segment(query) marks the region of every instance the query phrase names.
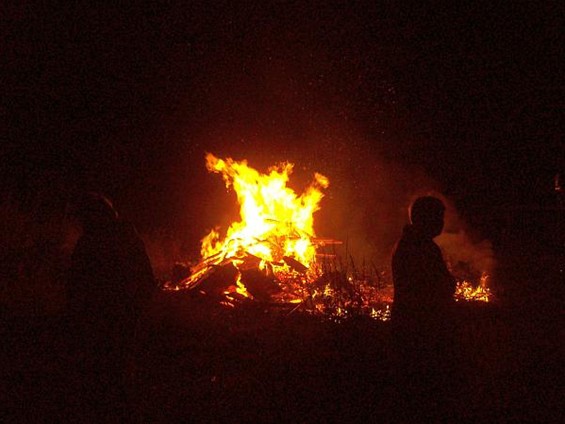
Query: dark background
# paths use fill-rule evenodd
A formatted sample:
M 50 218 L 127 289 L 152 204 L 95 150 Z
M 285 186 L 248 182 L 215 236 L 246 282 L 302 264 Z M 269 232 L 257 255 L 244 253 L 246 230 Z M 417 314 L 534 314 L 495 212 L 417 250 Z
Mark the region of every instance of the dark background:
M 295 1 L 215 2 L 210 0 L 109 6 L 90 1 L 0 3 L 0 337 L 7 349 L 0 349 L 0 403 L 11 422 L 91 422 L 80 391 L 93 385 L 81 372 L 85 356 L 73 354 L 73 333 L 66 322 L 69 244 L 60 241 L 65 205 L 80 190 L 105 191 L 144 236 L 152 258 L 177 256 L 179 242 L 186 253 L 198 253 L 198 241 L 213 225 L 226 224 L 237 217 L 237 206 L 218 176 L 206 173 L 205 152 L 242 159 L 261 169 L 285 159 L 296 164 L 293 186 L 301 190 L 316 171 L 328 176 L 331 184 L 316 219 L 318 234 L 374 247 L 386 258 L 406 219 L 406 207 L 413 196 L 431 189 L 443 193 L 459 212 L 455 217 L 483 235 L 445 231 L 446 240 L 475 264 L 491 262 L 494 249 L 498 266 L 495 284 L 496 303 L 458 305 L 458 375 L 464 383 L 448 397 L 436 421 L 509 422 L 562 422 L 562 329 L 565 217 L 553 187 L 555 173 L 565 174 L 563 141 L 563 2 L 461 2 Z M 213 421 L 390 422 L 410 411 L 402 394 L 412 384 L 397 383 L 389 324 L 358 318 L 339 324 L 259 305 L 230 309 L 187 291 L 160 292 L 139 333 L 132 372 L 124 388 L 139 422 Z M 408 420 L 435 409 L 432 389 Z M 427 389 L 416 377 L 414 386 Z
M 76 190 L 91 189 L 106 192 L 143 232 L 163 227 L 183 234 L 192 245 L 212 226 L 229 220 L 236 212 L 232 199 L 224 200 L 222 180 L 205 172 L 204 153 L 247 160 L 258 169 L 286 160 L 296 163 L 297 188 L 301 188 L 316 170 L 330 177 L 331 185 L 319 222 L 323 234 L 350 218 L 360 222 L 357 232 L 374 231 L 371 217 L 378 203 L 393 199 L 402 206 L 415 191 L 431 187 L 445 193 L 472 224 L 489 232 L 495 224 L 488 220 L 499 209 L 554 207 L 553 176 L 565 170 L 565 158 L 562 140 L 562 8 L 558 2 L 473 2 L 467 5 L 384 2 L 231 2 L 189 1 L 160 4 L 97 6 L 84 1 L 62 6 L 41 2 L 14 2 L 1 6 L 2 114 L 1 175 L 4 197 L 11 196 L 30 209 L 64 204 Z M 361 206 L 339 216 L 344 204 Z

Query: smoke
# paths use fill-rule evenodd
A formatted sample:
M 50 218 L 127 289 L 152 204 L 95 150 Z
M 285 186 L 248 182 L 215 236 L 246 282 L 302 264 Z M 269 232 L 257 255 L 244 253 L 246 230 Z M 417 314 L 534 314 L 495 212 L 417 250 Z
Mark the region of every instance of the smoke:
M 176 130 L 178 140 L 168 143 L 178 154 L 166 170 L 175 170 L 176 220 L 176 233 L 181 245 L 193 252 L 198 252 L 201 238 L 217 225 L 225 229 L 236 217 L 238 208 L 234 194 L 227 193 L 220 177 L 205 172 L 204 156 L 208 152 L 222 158 L 247 159 L 250 165 L 261 171 L 285 160 L 296 165 L 289 185 L 300 193 L 316 172 L 328 176 L 330 183 L 315 219 L 316 235 L 344 241 L 338 254 L 385 269 L 390 267 L 391 254 L 404 226 L 408 222 L 407 211 L 412 200 L 419 195 L 442 192 L 442 186 L 417 165 L 430 163 L 422 158 L 437 147 L 425 143 L 419 135 L 425 123 L 410 115 L 410 84 L 402 85 L 402 70 L 406 73 L 403 53 L 376 47 L 374 36 L 359 30 L 358 15 L 341 11 L 337 23 L 335 10 L 300 7 L 284 18 L 271 19 L 271 8 L 235 9 L 229 21 L 211 34 L 195 36 L 191 45 L 190 83 L 179 97 L 179 106 L 169 121 L 186 128 Z M 492 268 L 492 250 L 489 243 L 480 239 L 467 227 L 449 200 L 443 197 L 449 207 L 447 231 L 438 241 L 454 263 L 468 263 L 470 268 L 481 272 Z M 404 32 L 392 21 L 380 29 L 383 34 L 403 41 Z
M 469 279 L 476 281 L 483 272 L 492 275 L 495 265 L 495 258 L 491 241 L 482 237 L 475 229 L 471 228 L 461 217 L 452 202 L 447 197 L 441 197 L 446 205 L 446 215 L 444 232 L 435 239 L 444 252 L 444 255 L 450 266 L 452 271 L 457 277 Z
M 327 198 L 322 201 L 322 208 L 316 220 L 319 224 L 318 231 L 322 235 L 343 240 L 344 244 L 340 254 L 353 258 L 359 263 L 370 263 L 384 270 L 389 270 L 392 253 L 405 225 L 408 224 L 408 207 L 418 196 L 432 195 L 441 199 L 446 206 L 445 228 L 443 233 L 436 240 L 456 277 L 478 279 L 483 272 L 491 274 L 494 266 L 494 255 L 491 242 L 483 237 L 474 229 L 469 227 L 456 208 L 453 201 L 442 194 L 441 184 L 429 177 L 421 168 L 383 160 L 375 154 L 363 156 L 372 158 L 369 163 L 362 161 L 355 167 L 340 166 L 328 173 L 330 177 L 330 187 Z

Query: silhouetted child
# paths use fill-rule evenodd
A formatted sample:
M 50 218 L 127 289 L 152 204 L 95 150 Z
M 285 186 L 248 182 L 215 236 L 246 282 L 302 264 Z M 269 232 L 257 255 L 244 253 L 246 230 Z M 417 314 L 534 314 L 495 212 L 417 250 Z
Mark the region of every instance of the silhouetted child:
M 440 249 L 433 239 L 443 231 L 445 206 L 439 199 L 432 197 L 420 197 L 414 201 L 409 212 L 410 224 L 406 226 L 393 254 L 392 265 L 394 288 L 394 301 L 392 311 L 393 337 L 401 388 L 411 401 L 418 403 L 418 399 L 431 401 L 440 391 L 449 386 L 453 364 L 453 357 L 450 351 L 453 328 L 452 308 L 454 303 L 455 280 L 447 268 Z M 428 401 L 427 408 L 432 405 Z

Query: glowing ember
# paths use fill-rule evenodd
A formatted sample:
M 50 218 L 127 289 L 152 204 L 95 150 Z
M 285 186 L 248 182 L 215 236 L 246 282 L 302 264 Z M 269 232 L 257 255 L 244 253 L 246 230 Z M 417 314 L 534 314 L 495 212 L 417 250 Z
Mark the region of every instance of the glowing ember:
M 475 288 L 470 282 L 466 281 L 458 282 L 456 287 L 455 298 L 456 301 L 464 300 L 469 301 L 477 301 L 488 302 L 492 299 L 493 295 L 488 287 L 488 280 L 489 276 L 487 274 L 483 274 L 480 279 L 480 284 Z

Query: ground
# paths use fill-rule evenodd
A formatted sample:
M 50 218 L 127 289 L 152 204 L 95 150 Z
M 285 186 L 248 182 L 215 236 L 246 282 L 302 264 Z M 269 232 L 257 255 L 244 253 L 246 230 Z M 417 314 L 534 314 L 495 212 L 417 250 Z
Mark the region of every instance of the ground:
M 559 300 L 543 292 L 539 296 L 526 298 L 520 304 L 501 301 L 495 304 L 459 304 L 457 318 L 458 326 L 456 343 L 461 352 L 456 375 L 429 383 L 401 380 L 391 345 L 390 323 L 361 318 L 341 323 L 321 320 L 298 311 L 288 316 L 287 310 L 256 305 L 227 309 L 206 298 L 182 293 L 159 293 L 138 335 L 139 343 L 126 369 L 127 414 L 133 422 L 358 422 L 362 421 L 409 422 L 431 419 L 483 422 L 559 422 L 562 417 L 560 387 L 562 373 L 560 349 Z M 76 388 L 85 383 L 77 371 L 77 359 L 70 355 L 68 334 L 64 315 L 47 317 L 23 317 L 7 316 L 2 327 L 2 403 L 6 422 L 37 422 L 88 421 L 90 416 L 81 404 Z M 447 391 L 433 392 L 438 384 L 454 388 Z

